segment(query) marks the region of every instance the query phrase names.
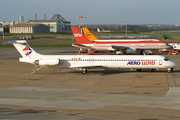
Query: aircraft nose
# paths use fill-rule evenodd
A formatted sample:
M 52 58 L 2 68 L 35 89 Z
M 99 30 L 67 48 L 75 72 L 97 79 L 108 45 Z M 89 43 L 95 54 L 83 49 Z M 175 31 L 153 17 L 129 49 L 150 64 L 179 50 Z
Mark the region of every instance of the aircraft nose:
M 175 62 L 172 62 L 172 66 L 173 68 L 178 66 L 179 65 Z

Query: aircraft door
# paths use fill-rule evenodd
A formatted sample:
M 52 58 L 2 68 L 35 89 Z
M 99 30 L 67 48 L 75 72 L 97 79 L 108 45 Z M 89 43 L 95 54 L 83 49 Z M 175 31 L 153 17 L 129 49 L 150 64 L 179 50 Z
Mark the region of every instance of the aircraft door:
M 162 65 L 162 59 L 159 59 L 159 65 Z
M 94 63 L 95 62 L 94 58 L 90 59 L 92 58 L 88 58 L 88 62 L 90 63 Z

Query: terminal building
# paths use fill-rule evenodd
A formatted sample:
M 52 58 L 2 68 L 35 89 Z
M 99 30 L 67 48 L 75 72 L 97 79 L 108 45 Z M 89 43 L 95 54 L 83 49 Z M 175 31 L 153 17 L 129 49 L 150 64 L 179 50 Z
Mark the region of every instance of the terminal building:
M 70 28 L 71 24 L 70 22 L 65 20 L 62 16 L 58 14 L 54 14 L 54 15 L 50 20 L 46 20 L 46 13 L 44 16 L 44 20 L 37 20 L 37 13 L 35 16 L 35 20 L 29 20 L 28 23 L 24 23 L 24 17 L 22 16 L 20 16 L 20 22 L 9 26 L 9 33 L 47 33 L 52 32 L 54 33 L 62 31 L 68 31 L 72 30 Z

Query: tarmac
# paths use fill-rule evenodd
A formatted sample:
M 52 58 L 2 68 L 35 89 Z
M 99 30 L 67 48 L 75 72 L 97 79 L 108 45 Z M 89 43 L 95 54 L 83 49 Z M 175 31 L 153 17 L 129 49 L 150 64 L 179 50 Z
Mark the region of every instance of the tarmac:
M 30 73 L 34 70 L 34 65 L 19 62 L 18 59 L 20 55 L 15 48 L 1 48 L 0 51 L 0 120 L 37 120 L 41 119 L 46 120 L 52 119 L 57 120 L 61 119 L 66 120 L 136 120 L 180 120 L 180 113 L 180 66 L 174 69 L 174 72 L 168 73 L 166 69 L 153 72 L 149 70 L 144 70 L 141 72 L 136 72 L 136 70 L 124 69 L 88 69 L 88 73 L 82 76 L 81 71 L 77 71 L 73 69 L 66 69 L 44 68 L 33 74 Z M 62 48 L 64 49 L 54 48 L 37 48 L 36 51 L 40 53 L 49 54 L 66 54 L 61 51 L 70 50 L 74 51 L 76 49 Z M 179 64 L 180 55 L 164 55 Z M 77 53 L 69 53 L 67 54 L 79 54 Z

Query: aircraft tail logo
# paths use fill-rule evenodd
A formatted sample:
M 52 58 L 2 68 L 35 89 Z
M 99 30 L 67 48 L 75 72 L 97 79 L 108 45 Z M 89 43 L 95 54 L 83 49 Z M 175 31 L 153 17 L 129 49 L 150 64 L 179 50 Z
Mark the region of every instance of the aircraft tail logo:
M 75 38 L 77 44 L 87 44 L 91 43 L 79 30 L 75 27 L 71 27 L 71 29 Z
M 88 32 L 84 35 L 88 38 L 91 38 L 92 34 L 89 32 Z
M 30 47 L 26 46 L 22 51 L 25 51 L 25 55 L 28 56 L 32 53 L 32 49 Z
M 82 27 L 85 37 L 89 40 L 92 41 L 98 40 L 86 27 Z
M 74 34 L 75 37 L 82 37 L 82 34 Z

